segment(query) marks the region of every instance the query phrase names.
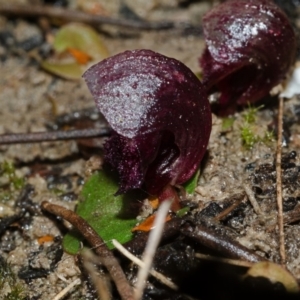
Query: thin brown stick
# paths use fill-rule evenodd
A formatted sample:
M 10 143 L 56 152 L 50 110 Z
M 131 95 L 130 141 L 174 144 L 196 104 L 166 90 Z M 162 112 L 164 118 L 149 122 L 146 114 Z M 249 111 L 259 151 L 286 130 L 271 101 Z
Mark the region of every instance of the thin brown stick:
M 142 299 L 144 289 L 145 289 L 147 278 L 152 265 L 155 253 L 160 242 L 165 223 L 165 220 L 174 198 L 169 198 L 171 199 L 164 200 L 160 205 L 154 221 L 154 227 L 150 232 L 146 247 L 143 254 L 142 259 L 144 264 L 143 268 L 139 268 L 136 285 L 135 295 L 135 299 L 138 300 Z
M 108 136 L 111 132 L 110 128 L 89 128 L 91 129 L 73 130 L 67 130 L 43 132 L 30 133 L 26 133 L 8 134 L 0 135 L 0 145 L 10 144 L 27 143 L 33 143 L 49 141 L 69 140 L 76 139 L 83 139 Z
M 90 277 L 97 292 L 97 294 L 100 300 L 110 300 L 112 299 L 110 283 L 107 277 L 102 274 L 97 274 L 96 269 L 93 264 L 99 264 L 99 260 L 97 256 L 90 250 L 85 250 L 82 252 L 83 264 L 84 268 L 86 269 Z
M 107 269 L 110 274 L 112 279 L 115 283 L 120 295 L 122 299 L 127 300 L 134 300 L 133 291 L 127 280 L 123 271 L 118 261 L 114 256 L 100 236 L 96 232 L 85 220 L 76 214 L 76 213 L 61 206 L 50 203 L 47 201 L 43 201 L 41 205 L 42 209 L 55 215 L 63 218 L 69 222 L 75 227 L 89 243 L 93 248 L 96 253 L 99 257 L 102 263 Z
M 145 263 L 141 260 L 139 259 L 130 252 L 122 245 L 117 241 L 113 239 L 112 242 L 116 249 L 135 264 L 139 266 L 140 268 L 144 268 L 145 267 Z M 159 281 L 163 284 L 174 290 L 178 290 L 178 286 L 171 281 L 171 280 L 161 273 L 160 273 L 153 269 L 150 269 L 149 273 Z
M 253 266 L 253 263 L 246 261 L 232 259 L 224 258 L 217 257 L 204 254 L 200 253 L 195 253 L 195 257 L 200 259 L 214 261 L 214 262 L 218 262 L 226 264 L 230 264 L 232 265 L 244 267 L 248 268 Z
M 298 205 L 291 211 L 287 211 L 289 212 L 284 213 L 284 224 L 290 224 L 296 222 L 300 220 L 300 205 Z
M 42 5 L 22 5 L 12 4 L 8 2 L 4 4 L 0 4 L 0 14 L 11 15 L 21 17 L 48 17 L 62 20 L 68 22 L 72 21 L 85 23 L 93 25 L 97 25 L 106 24 L 135 29 L 155 30 L 162 29 L 167 29 L 176 27 L 175 23 L 166 21 L 160 22 L 154 22 L 138 21 L 126 19 L 121 19 L 103 16 L 96 15 L 78 11 L 58 7 Z
M 226 236 L 222 234 L 222 235 L 205 227 L 200 225 L 197 225 L 194 227 L 191 226 L 187 224 L 181 229 L 181 233 L 186 236 L 203 245 L 211 249 L 219 252 L 226 256 L 231 258 L 238 259 L 254 263 L 261 261 L 267 261 L 265 259 L 237 242 Z
M 250 202 L 251 203 L 256 214 L 262 216 L 263 214 L 253 192 L 249 185 L 245 183 L 243 186 L 247 196 Z
M 244 200 L 246 200 L 246 196 L 244 196 L 237 200 L 231 205 L 225 209 L 220 213 L 216 216 L 214 218 L 215 221 L 219 221 L 223 219 L 231 212 Z
M 284 228 L 283 211 L 282 188 L 282 172 L 281 168 L 282 152 L 282 142 L 283 120 L 283 98 L 281 97 L 279 98 L 278 117 L 278 134 L 277 141 L 276 164 L 276 188 L 277 196 L 278 216 L 279 238 L 279 249 L 281 261 L 281 265 L 285 266 L 286 260 L 285 245 Z
M 164 230 L 162 236 L 162 241 L 169 241 L 173 239 L 174 239 L 180 235 L 180 229 L 187 221 L 183 218 L 177 217 L 175 217 L 169 221 L 165 223 Z M 128 250 L 135 255 L 140 255 L 142 254 L 144 250 L 149 237 L 149 232 L 141 232 L 140 234 L 136 236 L 131 240 L 123 244 L 124 247 Z

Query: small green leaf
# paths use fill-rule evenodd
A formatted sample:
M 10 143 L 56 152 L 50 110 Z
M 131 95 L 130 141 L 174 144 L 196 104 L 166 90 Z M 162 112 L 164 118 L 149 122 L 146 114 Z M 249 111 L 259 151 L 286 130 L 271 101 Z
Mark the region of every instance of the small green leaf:
M 79 23 L 69 23 L 61 28 L 56 34 L 53 45 L 55 52 L 53 56 L 41 62 L 41 67 L 47 71 L 63 78 L 72 80 L 76 79 L 80 79 L 83 73 L 88 66 L 88 63 L 96 62 L 108 57 L 109 55 L 108 51 L 97 32 L 91 27 L 87 25 Z M 83 62 L 79 60 L 79 54 L 78 55 L 77 60 L 74 56 L 74 51 L 81 53 L 80 56 Z
M 48 61 L 45 61 L 41 62 L 41 67 L 45 69 L 47 71 L 54 74 L 66 79 L 77 79 L 81 78 L 83 71 L 80 65 L 76 63 L 56 63 Z
M 86 53 L 95 60 L 101 60 L 108 57 L 108 51 L 104 44 L 100 38 L 98 33 L 91 27 L 87 25 L 79 23 L 69 23 L 61 28 L 56 34 L 53 46 L 55 50 L 59 53 L 66 51 L 69 48 L 74 48 L 82 51 Z
M 77 254 L 80 248 L 80 243 L 82 239 L 82 237 L 74 231 L 71 231 L 71 232 L 65 235 L 63 239 L 63 246 L 64 250 L 70 254 L 75 255 Z
M 122 243 L 129 241 L 132 237 L 131 229 L 137 222 L 131 210 L 132 207 L 131 202 L 135 199 L 127 194 L 126 195 L 114 196 L 114 195 L 118 188 L 117 184 L 111 175 L 107 172 L 102 170 L 91 176 L 84 186 L 81 195 L 84 201 L 80 202 L 76 210 L 77 214 L 84 218 L 97 232 L 107 244 L 109 248 L 114 248 L 110 241 L 110 240 L 115 239 Z M 66 251 L 72 254 L 76 254 L 79 249 L 80 241 L 83 239 L 77 235 L 69 232 L 64 238 L 63 246 Z
M 188 181 L 183 184 L 184 187 L 187 193 L 190 194 L 194 193 L 196 186 L 197 188 L 198 181 L 200 174 L 200 169 L 198 169 L 194 174 Z

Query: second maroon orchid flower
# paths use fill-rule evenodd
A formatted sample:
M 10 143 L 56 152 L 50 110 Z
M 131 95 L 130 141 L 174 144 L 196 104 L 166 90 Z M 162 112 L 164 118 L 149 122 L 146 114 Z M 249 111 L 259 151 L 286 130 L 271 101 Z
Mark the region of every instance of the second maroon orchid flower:
M 219 103 L 219 113 L 223 115 L 234 111 L 237 106 L 257 101 L 268 94 L 270 90 L 282 80 L 293 63 L 295 59 L 297 42 L 294 31 L 287 17 L 281 9 L 270 0 L 229 0 L 215 7 L 203 17 L 203 27 L 204 35 L 207 46 L 200 60 L 203 71 L 203 81 L 209 92 L 220 92 Z

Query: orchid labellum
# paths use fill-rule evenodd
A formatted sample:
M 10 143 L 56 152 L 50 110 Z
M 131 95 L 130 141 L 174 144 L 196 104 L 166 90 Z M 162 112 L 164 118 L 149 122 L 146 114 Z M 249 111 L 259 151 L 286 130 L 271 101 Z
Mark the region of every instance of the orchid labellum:
M 188 180 L 199 166 L 207 147 L 211 129 L 211 114 L 206 92 L 201 83 L 188 67 L 179 61 L 148 50 L 135 50 L 122 53 L 99 62 L 86 71 L 83 76 L 95 100 L 96 105 L 109 123 L 113 131 L 112 135 L 105 144 L 105 160 L 119 172 L 120 182 L 118 193 L 123 193 L 131 189 L 144 188 L 150 195 L 162 196 L 167 186 L 181 184 Z

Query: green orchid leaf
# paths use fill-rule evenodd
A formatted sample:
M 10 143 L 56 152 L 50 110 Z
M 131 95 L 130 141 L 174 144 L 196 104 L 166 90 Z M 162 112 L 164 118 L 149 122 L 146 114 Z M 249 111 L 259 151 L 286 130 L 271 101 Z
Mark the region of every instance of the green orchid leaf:
M 122 243 L 129 241 L 132 237 L 131 229 L 137 222 L 133 213 L 132 210 L 133 205 L 131 203 L 135 198 L 129 195 L 114 196 L 118 188 L 117 184 L 113 177 L 108 172 L 101 170 L 90 177 L 84 186 L 81 195 L 83 199 L 79 204 L 76 210 L 77 214 L 83 218 L 91 225 L 107 244 L 109 248 L 114 248 L 110 240 L 115 239 Z M 63 244 L 65 250 L 71 254 L 75 254 L 79 251 L 80 242 L 83 239 L 78 234 L 71 232 L 64 237 Z

